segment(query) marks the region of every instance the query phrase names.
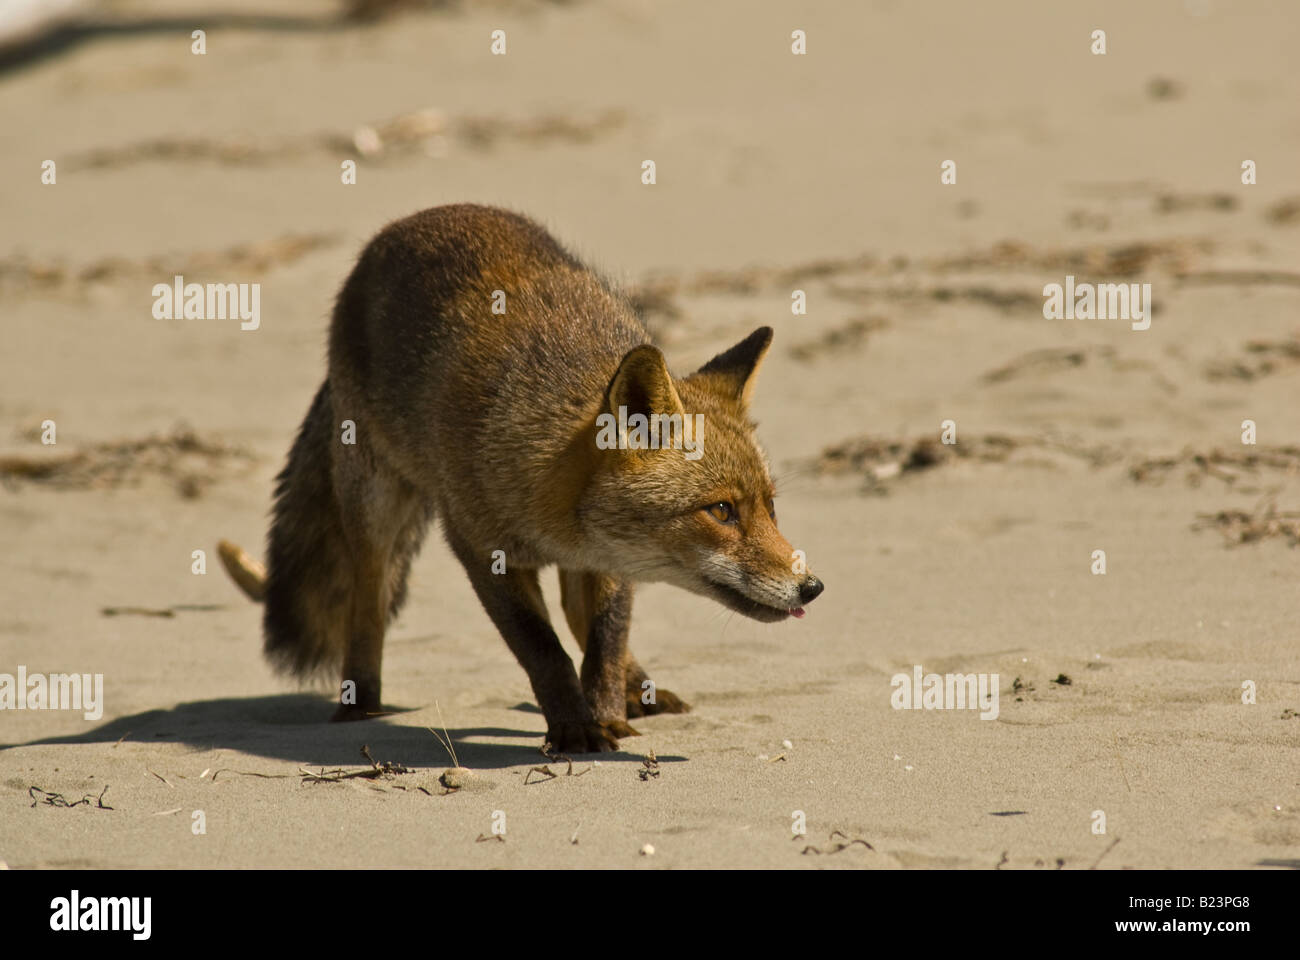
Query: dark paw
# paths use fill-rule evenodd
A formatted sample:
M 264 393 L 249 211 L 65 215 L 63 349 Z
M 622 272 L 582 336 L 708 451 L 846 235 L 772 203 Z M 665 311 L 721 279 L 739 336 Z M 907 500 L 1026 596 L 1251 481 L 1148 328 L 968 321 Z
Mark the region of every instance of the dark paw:
M 558 723 L 547 730 L 546 739 L 553 753 L 566 754 L 612 752 L 619 750 L 616 734 L 598 724 L 583 722 Z
M 669 690 L 655 689 L 655 703 L 642 703 L 642 690 L 637 689 L 628 691 L 627 702 L 627 714 L 629 718 L 648 716 L 659 714 L 674 714 L 690 712 L 691 706 Z
M 618 738 L 637 736 L 641 735 L 637 730 L 629 725 L 625 720 L 619 719 L 603 722 L 602 726 L 606 728 L 611 734 Z
M 347 722 L 368 720 L 381 713 L 379 706 L 367 707 L 354 704 L 345 704 L 339 706 L 330 718 L 330 722 Z

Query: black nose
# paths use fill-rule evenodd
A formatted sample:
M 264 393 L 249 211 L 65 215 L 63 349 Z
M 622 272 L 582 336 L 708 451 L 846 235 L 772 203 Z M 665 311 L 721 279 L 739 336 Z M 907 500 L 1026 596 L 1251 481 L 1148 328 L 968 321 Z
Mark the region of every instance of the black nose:
M 813 576 L 809 576 L 801 585 L 799 594 L 801 602 L 805 604 L 809 603 L 821 594 L 824 589 L 824 584 L 817 578 Z

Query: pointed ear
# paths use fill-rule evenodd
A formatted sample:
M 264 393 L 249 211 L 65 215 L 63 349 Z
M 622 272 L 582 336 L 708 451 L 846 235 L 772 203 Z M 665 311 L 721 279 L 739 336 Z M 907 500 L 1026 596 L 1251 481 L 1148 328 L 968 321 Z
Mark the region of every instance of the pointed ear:
M 606 403 L 608 411 L 617 417 L 619 406 L 625 407 L 628 416 L 639 413 L 648 417 L 654 414 L 669 415 L 683 413 L 682 405 L 667 368 L 665 358 L 659 349 L 650 345 L 643 345 L 633 349 L 624 357 L 607 390 Z
M 715 389 L 747 406 L 752 396 L 757 371 L 770 346 L 773 336 L 773 328 L 764 326 L 756 330 L 738 344 L 715 357 L 703 366 L 692 378 L 707 379 Z

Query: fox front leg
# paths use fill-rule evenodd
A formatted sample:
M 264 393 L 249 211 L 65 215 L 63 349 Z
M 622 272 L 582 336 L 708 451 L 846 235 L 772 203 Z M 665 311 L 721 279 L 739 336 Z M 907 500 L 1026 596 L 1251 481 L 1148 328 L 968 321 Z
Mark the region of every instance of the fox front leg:
M 547 723 L 546 740 L 557 753 L 615 752 L 619 746 L 614 734 L 597 722 L 585 699 L 573 662 L 565 652 L 549 621 L 535 569 L 513 567 L 503 574 L 493 574 L 482 553 L 469 546 L 452 529 L 446 531 L 448 541 L 464 567 L 483 606 L 527 674 Z
M 591 572 L 560 569 L 560 585 L 563 609 L 572 632 L 580 648 L 590 657 L 588 649 L 593 643 L 593 627 L 600 622 L 600 637 L 594 644 L 601 651 L 590 664 L 583 660 L 584 693 L 596 713 L 625 724 L 628 719 L 660 713 L 682 713 L 690 711 L 690 705 L 667 689 L 653 690 L 646 673 L 626 646 L 632 596 L 631 586 L 604 575 Z M 620 649 L 623 654 L 623 707 L 621 711 L 612 702 L 611 685 L 619 675 L 612 659 Z
M 589 604 L 581 679 L 584 696 L 599 723 L 618 737 L 640 735 L 627 723 L 626 668 L 628 657 L 627 639 L 630 623 L 633 589 L 631 583 L 596 576 L 586 592 Z

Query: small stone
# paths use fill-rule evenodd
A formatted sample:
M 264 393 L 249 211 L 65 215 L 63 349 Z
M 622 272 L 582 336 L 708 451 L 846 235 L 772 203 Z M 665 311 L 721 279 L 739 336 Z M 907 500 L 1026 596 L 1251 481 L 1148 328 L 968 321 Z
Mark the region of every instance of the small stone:
M 640 851 L 641 855 L 646 856 L 653 856 L 655 853 L 655 847 L 648 843 L 643 845 Z
M 372 127 L 368 126 L 363 126 L 356 129 L 353 136 L 353 146 L 361 156 L 371 156 L 380 153 L 384 147 L 379 133 Z
M 445 769 L 438 780 L 443 787 L 450 790 L 461 789 L 471 786 L 476 779 L 476 775 L 470 769 L 462 767 Z
M 794 744 L 788 739 L 782 740 L 782 746 L 787 749 L 792 749 Z

